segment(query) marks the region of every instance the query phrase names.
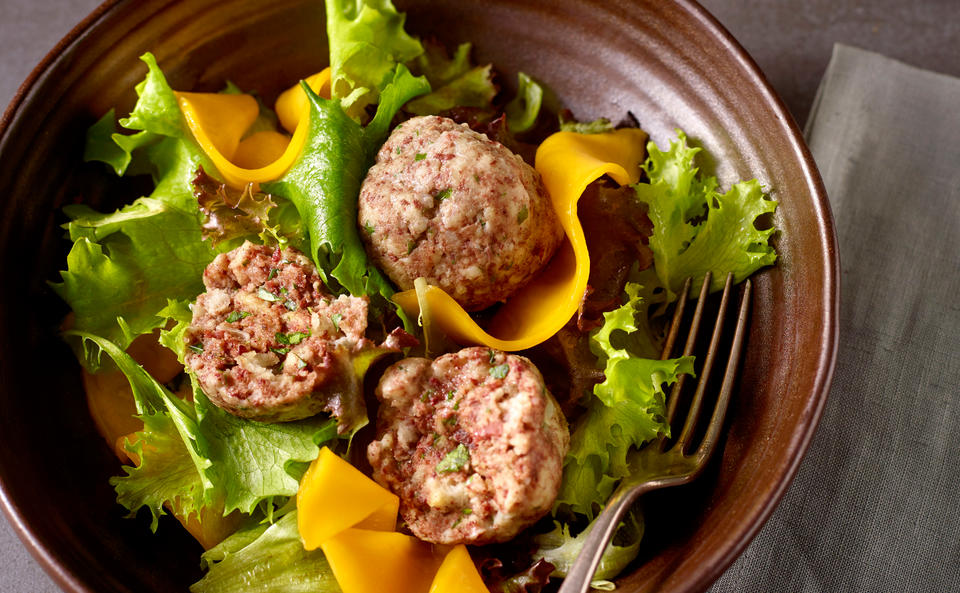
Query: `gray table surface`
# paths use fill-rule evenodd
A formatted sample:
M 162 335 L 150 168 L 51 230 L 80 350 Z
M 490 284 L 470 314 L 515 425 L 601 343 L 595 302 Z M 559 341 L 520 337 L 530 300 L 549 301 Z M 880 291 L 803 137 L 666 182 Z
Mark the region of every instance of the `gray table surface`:
M 879 52 L 917 66 L 960 77 L 960 3 L 956 0 L 919 0 L 912 2 L 897 0 L 702 0 L 702 4 L 718 18 L 753 56 L 798 122 L 803 126 L 835 41 Z M 98 4 L 98 0 L 0 0 L 0 45 L 3 55 L 0 65 L 0 105 L 6 105 L 35 64 L 78 22 Z M 0 593 L 58 593 L 58 589 L 21 544 L 5 516 L 0 513 Z

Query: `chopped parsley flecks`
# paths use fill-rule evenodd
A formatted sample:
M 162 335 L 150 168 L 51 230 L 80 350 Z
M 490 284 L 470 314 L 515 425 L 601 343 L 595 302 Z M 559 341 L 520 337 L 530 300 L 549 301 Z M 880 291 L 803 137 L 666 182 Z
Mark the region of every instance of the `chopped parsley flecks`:
M 435 199 L 438 201 L 442 201 L 450 197 L 452 193 L 452 188 L 449 187 L 442 190 L 435 195 Z
M 528 209 L 525 204 L 520 210 L 517 215 L 517 224 L 521 224 L 528 218 L 529 214 Z
M 280 297 L 261 286 L 258 290 L 257 295 L 262 300 L 270 302 L 278 302 L 280 299 Z
M 343 315 L 339 313 L 334 313 L 330 318 L 336 332 L 340 332 L 340 328 L 339 324 L 343 317 Z
M 470 461 L 469 451 L 461 442 L 456 448 L 451 451 L 436 465 L 435 469 L 437 473 L 448 473 L 462 470 Z
M 290 352 L 290 348 L 288 347 L 284 347 L 282 348 L 270 348 L 270 350 L 276 354 L 283 356 L 284 356 Z
M 422 393 L 421 398 L 420 398 L 422 402 L 427 402 L 432 397 L 434 393 L 434 389 L 428 389 Z
M 410 240 L 409 242 L 408 240 L 407 253 L 408 255 L 412 253 L 416 247 L 417 245 L 416 241 L 412 240 Z
M 502 379 L 506 377 L 509 371 L 509 364 L 503 364 L 493 367 L 489 370 L 489 374 L 493 377 L 497 379 Z
M 279 268 L 271 268 L 271 269 L 268 275 L 268 280 L 272 280 L 273 279 L 277 276 L 279 272 Z
M 488 352 L 489 364 L 494 364 L 496 360 L 496 352 L 492 349 L 488 349 Z
M 373 235 L 375 231 L 375 227 L 370 223 L 366 221 L 363 225 L 365 232 L 370 235 Z
M 453 399 L 454 395 L 454 391 L 453 390 L 449 390 L 446 395 L 446 399 L 449 400 Z
M 443 420 L 443 423 L 449 426 L 451 426 L 455 425 L 458 421 L 458 417 L 455 415 L 451 415 Z
M 283 305 L 286 309 L 290 311 L 294 311 L 298 309 L 298 307 L 297 303 L 290 299 L 286 299 L 283 304 Z
M 302 369 L 306 367 L 308 363 L 301 358 L 299 356 L 295 355 L 297 358 L 297 365 L 298 369 Z
M 226 322 L 230 323 L 234 323 L 244 318 L 249 317 L 251 313 L 244 311 L 231 311 L 226 318 Z
M 415 157 L 415 161 L 421 161 L 425 159 L 426 157 L 426 153 L 416 153 Z
M 297 345 L 310 336 L 310 331 L 305 332 L 297 332 L 286 334 L 279 332 L 275 333 L 275 338 L 278 343 L 288 346 L 293 345 Z
M 472 513 L 472 509 L 470 508 L 465 508 L 463 509 L 462 509 L 461 513 L 466 516 L 467 515 L 471 515 Z
M 204 352 L 204 348 L 202 344 L 192 344 L 188 346 L 190 350 L 198 354 L 202 354 Z

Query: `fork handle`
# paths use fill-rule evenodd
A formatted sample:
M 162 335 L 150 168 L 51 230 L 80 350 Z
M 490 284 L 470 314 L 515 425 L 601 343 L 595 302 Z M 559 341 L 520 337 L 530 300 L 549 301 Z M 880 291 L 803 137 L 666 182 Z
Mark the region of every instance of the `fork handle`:
M 618 489 L 611 497 L 604 509 L 596 518 L 591 526 L 583 547 L 572 567 L 563 581 L 558 593 L 587 593 L 597 568 L 606 549 L 623 517 L 640 495 L 651 489 L 645 483 L 631 488 Z

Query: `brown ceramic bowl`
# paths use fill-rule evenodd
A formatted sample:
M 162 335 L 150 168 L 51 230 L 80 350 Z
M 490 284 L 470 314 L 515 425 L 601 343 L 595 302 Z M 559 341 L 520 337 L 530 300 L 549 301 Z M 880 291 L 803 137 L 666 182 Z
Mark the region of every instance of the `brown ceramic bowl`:
M 449 45 L 466 40 L 473 41 L 477 60 L 494 62 L 510 81 L 520 69 L 539 77 L 581 120 L 604 116 L 618 121 L 629 110 L 661 145 L 680 127 L 711 155 L 704 167 L 726 185 L 739 178 L 758 177 L 780 203 L 777 213 L 779 264 L 757 275 L 747 357 L 721 456 L 696 484 L 646 499 L 648 527 L 641 556 L 619 583 L 622 591 L 699 591 L 705 589 L 747 545 L 783 495 L 807 447 L 825 401 L 835 356 L 838 302 L 838 265 L 831 217 L 821 181 L 797 127 L 750 58 L 710 15 L 691 0 L 488 1 L 478 2 L 397 1 L 414 33 L 432 35 Z M 139 182 L 113 179 L 100 165 L 85 165 L 80 157 L 86 128 L 112 106 L 123 114 L 134 104 L 134 86 L 145 72 L 137 56 L 152 50 L 175 89 L 219 89 L 226 79 L 269 96 L 327 64 L 322 3 L 318 0 L 110 0 L 71 32 L 35 70 L 7 110 L 0 125 L 0 262 L 5 289 L 0 292 L 0 473 L 5 510 L 33 553 L 66 591 L 95 593 L 183 591 L 199 577 L 199 546 L 171 521 L 152 537 L 144 522 L 125 520 L 107 480 L 119 466 L 94 429 L 85 405 L 78 365 L 56 332 L 65 308 L 46 286 L 63 264 L 68 245 L 59 227 L 63 205 L 80 200 L 106 210 L 140 194 Z

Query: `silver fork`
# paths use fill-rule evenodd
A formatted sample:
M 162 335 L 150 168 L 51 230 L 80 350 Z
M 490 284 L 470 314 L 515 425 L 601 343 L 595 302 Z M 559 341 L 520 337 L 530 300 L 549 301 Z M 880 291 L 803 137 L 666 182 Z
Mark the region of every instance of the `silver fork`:
M 662 436 L 644 446 L 631 460 L 629 476 L 623 480 L 591 527 L 583 548 L 560 588 L 558 593 L 586 593 L 601 558 L 623 517 L 640 495 L 651 490 L 684 484 L 693 480 L 703 471 L 717 444 L 735 379 L 744 337 L 752 289 L 749 279 L 745 283 L 736 326 L 723 379 L 711 419 L 700 444 L 694 451 L 689 452 L 710 375 L 719 350 L 725 315 L 733 289 L 733 274 L 727 277 L 708 350 L 681 434 L 673 441 Z M 691 279 L 687 279 L 678 301 L 661 357 L 666 360 L 672 353 L 691 288 Z M 709 272 L 704 279 L 683 353 L 686 357 L 693 353 L 711 280 Z M 686 375 L 682 375 L 671 389 L 667 404 L 667 422 L 672 423 Z

